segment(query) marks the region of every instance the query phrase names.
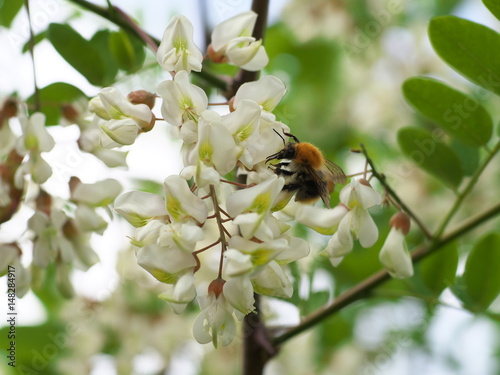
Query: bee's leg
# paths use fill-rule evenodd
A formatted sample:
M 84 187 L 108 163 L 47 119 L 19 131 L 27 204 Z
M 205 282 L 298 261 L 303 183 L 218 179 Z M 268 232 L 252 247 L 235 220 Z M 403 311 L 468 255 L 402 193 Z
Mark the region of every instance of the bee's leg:
M 296 172 L 293 172 L 283 168 L 284 167 L 286 167 L 291 163 L 287 162 L 282 162 L 280 163 L 275 165 L 275 169 L 274 170 L 275 174 L 279 175 L 280 176 L 291 176 Z
M 295 191 L 301 188 L 302 184 L 295 183 L 291 183 L 289 184 L 285 184 L 282 189 L 285 190 L 292 192 L 290 191 Z

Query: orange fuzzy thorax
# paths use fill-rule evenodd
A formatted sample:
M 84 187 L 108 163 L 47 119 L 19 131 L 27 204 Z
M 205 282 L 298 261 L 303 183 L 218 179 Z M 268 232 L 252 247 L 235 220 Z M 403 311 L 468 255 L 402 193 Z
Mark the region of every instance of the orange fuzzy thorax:
M 320 150 L 312 144 L 302 142 L 295 145 L 296 150 L 296 154 L 294 159 L 297 163 L 304 164 L 309 164 L 313 169 L 318 169 L 325 163 L 324 158 Z

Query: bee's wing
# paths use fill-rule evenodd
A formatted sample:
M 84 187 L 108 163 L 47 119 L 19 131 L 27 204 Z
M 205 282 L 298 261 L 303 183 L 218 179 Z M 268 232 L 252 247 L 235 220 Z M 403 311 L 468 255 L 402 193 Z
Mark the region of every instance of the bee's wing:
M 308 168 L 308 173 L 315 185 L 322 200 L 327 208 L 330 208 L 330 194 L 328 181 L 329 177 L 325 178 L 324 174 L 331 174 L 330 169 L 324 169 L 316 170 L 309 166 Z
M 326 158 L 325 163 L 327 169 L 331 174 L 331 180 L 335 183 L 337 183 L 343 185 L 347 182 L 347 178 L 343 171 L 338 165 L 327 159 Z

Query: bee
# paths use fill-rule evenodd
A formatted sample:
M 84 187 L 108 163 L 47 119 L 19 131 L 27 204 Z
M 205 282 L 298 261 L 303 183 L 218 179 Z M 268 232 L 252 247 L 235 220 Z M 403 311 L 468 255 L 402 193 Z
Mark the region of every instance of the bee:
M 324 157 L 321 151 L 316 147 L 310 143 L 302 142 L 295 136 L 289 133 L 284 132 L 285 136 L 292 138 L 295 141 L 286 143 L 284 138 L 277 132 L 276 132 L 282 139 L 285 147 L 280 151 L 267 157 L 265 162 L 270 162 L 274 160 L 280 160 L 280 162 L 270 165 L 270 168 L 274 170 L 274 173 L 285 178 L 285 184 L 282 191 L 286 193 L 291 197 L 295 193 L 295 201 L 306 203 L 311 203 L 321 198 L 326 207 L 330 208 L 330 194 L 333 190 L 336 183 L 342 184 L 346 184 L 346 177 L 342 169 L 337 165 Z

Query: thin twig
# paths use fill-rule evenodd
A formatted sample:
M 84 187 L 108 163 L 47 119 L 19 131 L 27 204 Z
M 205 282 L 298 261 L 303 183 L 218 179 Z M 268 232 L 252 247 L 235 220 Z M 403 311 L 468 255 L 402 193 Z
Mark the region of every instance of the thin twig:
M 371 173 L 371 170 L 368 170 L 364 171 L 356 173 L 346 175 L 346 177 L 350 178 L 353 177 L 361 175 L 365 175 L 367 173 Z
M 387 192 L 394 200 L 400 207 L 400 208 L 410 216 L 418 226 L 426 237 L 428 239 L 434 239 L 431 233 L 424 224 L 413 212 L 399 197 L 387 182 L 385 176 L 381 174 L 377 171 L 373 162 L 369 156 L 365 147 L 363 144 L 360 144 L 362 151 L 366 158 L 367 163 L 370 165 L 372 175 L 378 179 L 384 188 Z
M 226 230 L 222 222 L 221 214 L 217 198 L 217 196 L 214 185 L 210 185 L 210 194 L 213 204 L 214 208 L 214 212 L 218 226 L 219 230 L 219 236 L 221 243 L 221 249 L 219 269 L 218 276 L 220 279 L 222 276 L 222 269 L 223 265 L 224 253 L 227 249 L 227 244 L 226 240 L 225 235 Z
M 345 307 L 366 296 L 377 286 L 391 278 L 387 270 L 381 270 L 366 279 L 357 285 L 338 296 L 335 301 L 305 318 L 300 324 L 281 333 L 272 340 L 274 345 L 279 345 L 310 328 L 326 318 L 341 310 Z M 470 231 L 484 222 L 500 214 L 500 203 L 489 210 L 479 215 L 475 218 L 464 224 L 448 235 L 429 244 L 421 246 L 412 252 L 411 257 L 414 264 L 439 249 Z
M 434 238 L 437 239 L 443 234 L 447 226 L 465 198 L 471 191 L 484 170 L 490 162 L 500 149 L 500 140 L 495 146 L 493 150 L 490 151 L 487 157 L 479 168 L 475 172 L 462 192 L 458 194 L 456 199 L 453 205 L 447 214 L 434 234 Z
M 211 244 L 201 249 L 195 251 L 192 253 L 196 255 L 209 249 L 221 242 L 221 241 L 220 237 L 218 240 Z
M 34 107 L 35 111 L 40 111 L 41 107 L 40 96 L 39 88 L 37 84 L 36 73 L 35 59 L 34 50 L 35 42 L 35 38 L 32 26 L 31 16 L 30 11 L 29 0 L 25 0 L 25 5 L 28 18 L 29 32 L 30 36 L 29 41 L 29 49 L 32 62 L 33 79 L 34 89 Z
M 221 182 L 229 184 L 234 185 L 241 188 L 245 188 L 249 187 L 248 185 L 239 183 L 237 182 L 232 181 L 223 179 L 220 179 L 220 183 Z

